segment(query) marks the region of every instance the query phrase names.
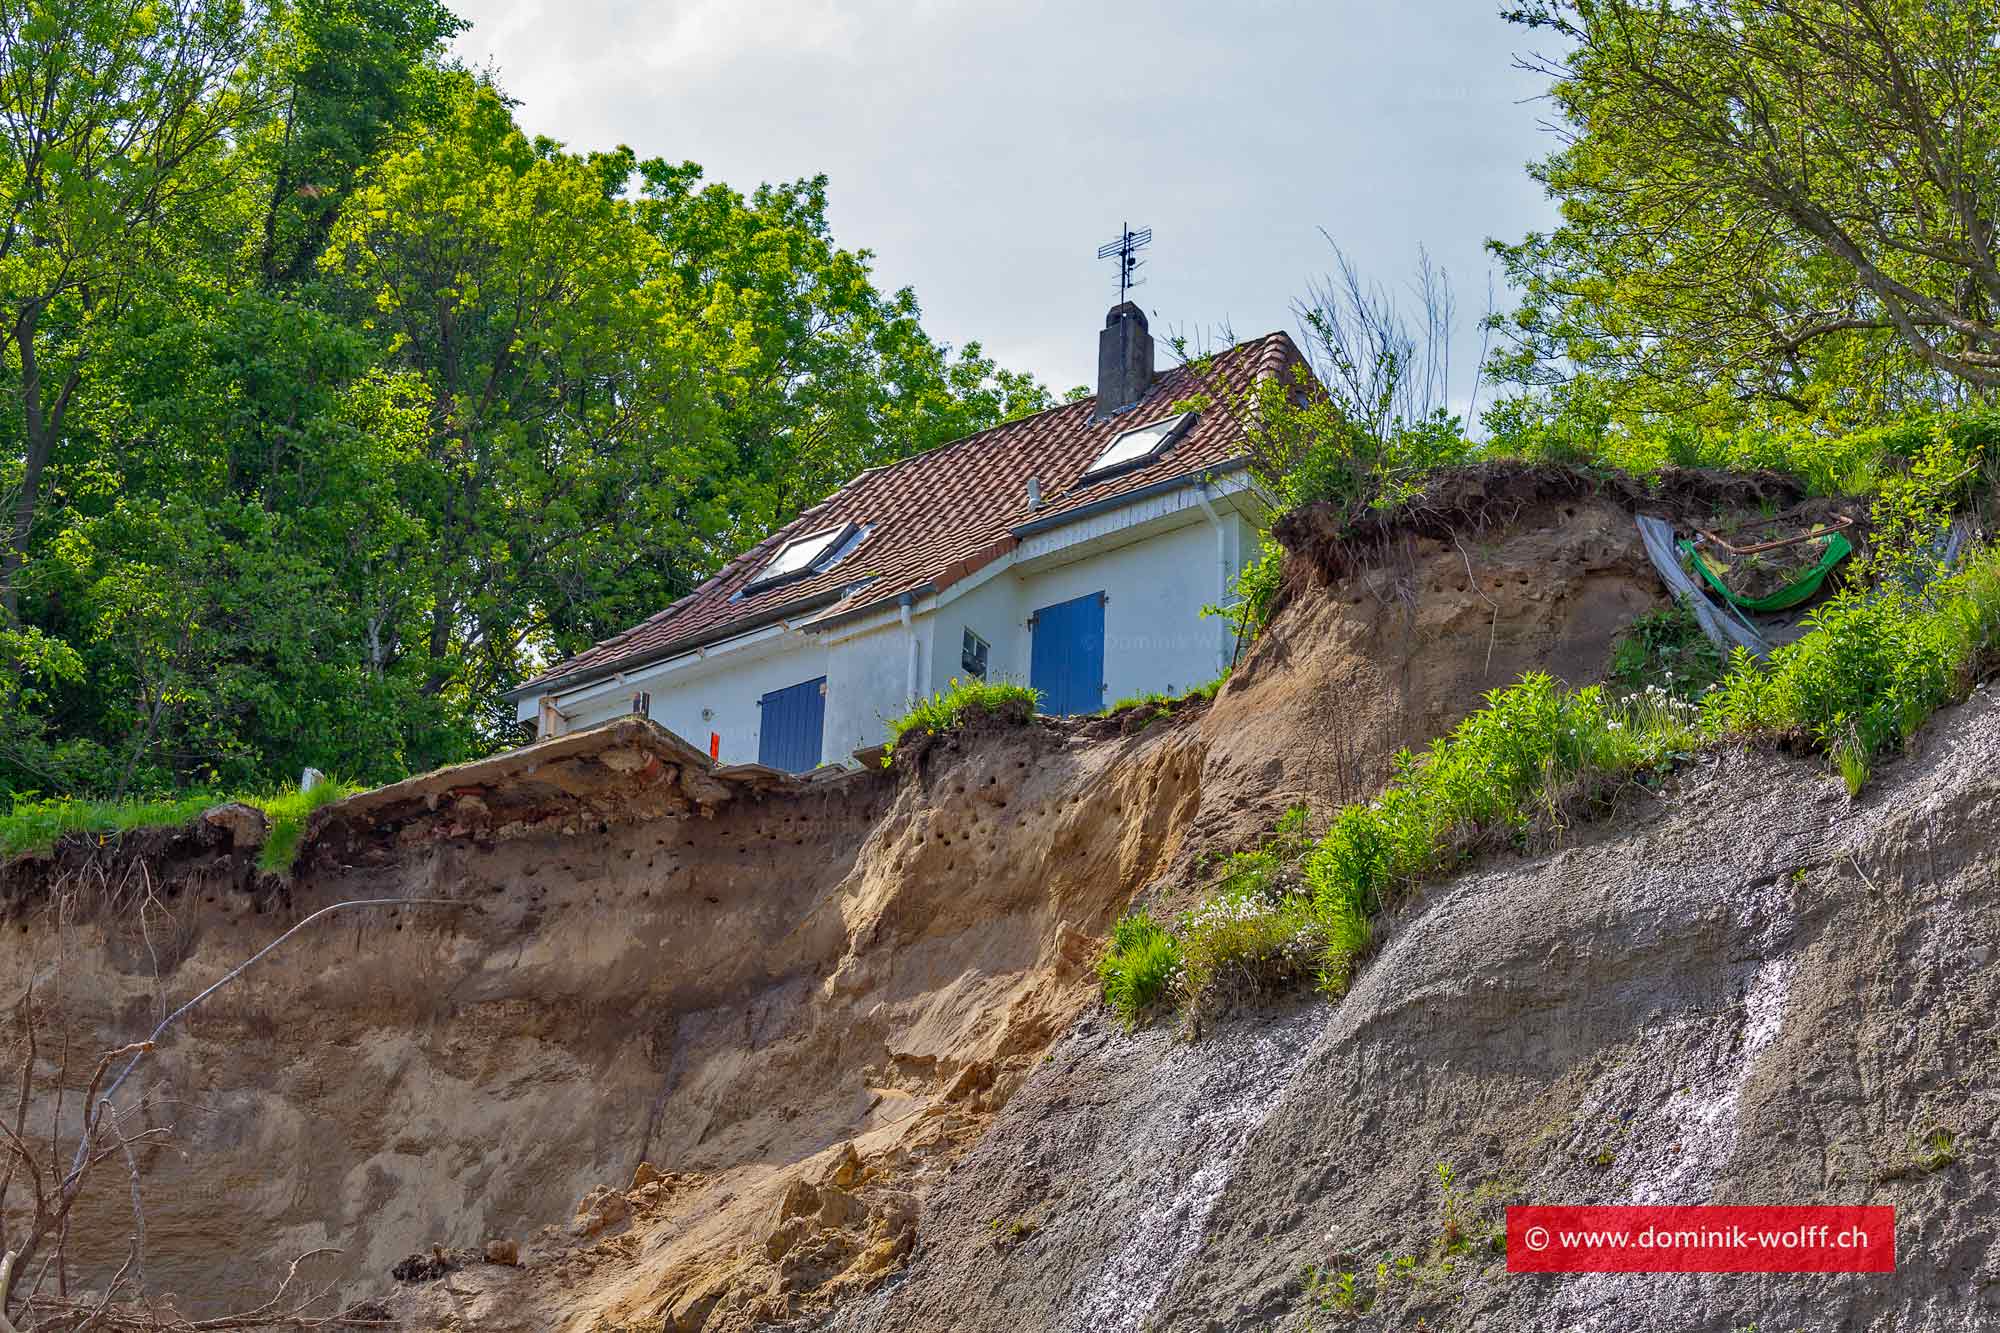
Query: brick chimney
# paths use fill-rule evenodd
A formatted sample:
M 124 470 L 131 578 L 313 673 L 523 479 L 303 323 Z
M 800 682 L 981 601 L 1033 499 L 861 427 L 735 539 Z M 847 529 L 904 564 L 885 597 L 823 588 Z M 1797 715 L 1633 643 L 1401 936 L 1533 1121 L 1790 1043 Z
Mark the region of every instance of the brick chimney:
M 1111 308 L 1100 336 L 1096 419 L 1102 419 L 1135 404 L 1145 395 L 1154 377 L 1154 347 L 1145 315 L 1135 303 L 1124 302 Z

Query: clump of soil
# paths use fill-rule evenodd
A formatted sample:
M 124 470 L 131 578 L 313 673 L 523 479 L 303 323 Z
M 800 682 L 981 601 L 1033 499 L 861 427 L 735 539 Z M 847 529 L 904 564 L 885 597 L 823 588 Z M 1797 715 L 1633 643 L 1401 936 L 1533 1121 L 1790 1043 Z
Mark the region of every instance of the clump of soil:
M 397 1282 L 412 1283 L 433 1281 L 459 1270 L 462 1266 L 458 1259 L 441 1248 L 434 1247 L 430 1254 L 412 1254 L 401 1261 L 391 1270 L 391 1275 Z
M 913 727 L 897 738 L 890 753 L 892 767 L 899 775 L 912 776 L 921 774 L 932 751 L 941 747 L 952 751 L 975 743 L 982 737 L 1035 724 L 1045 724 L 1048 720 L 1037 717 L 1026 699 L 1008 698 L 991 708 L 971 707 L 964 711 L 957 725 L 941 731 L 925 727 Z
M 1651 478 L 1579 466 L 1505 460 L 1437 470 L 1412 498 L 1386 509 L 1363 503 L 1343 508 L 1326 503 L 1308 505 L 1281 518 L 1273 527 L 1274 536 L 1290 551 L 1309 560 L 1333 583 L 1380 564 L 1396 548 L 1411 539 L 1464 540 L 1487 529 L 1554 525 L 1574 517 L 1581 502 L 1600 498 L 1629 513 L 1661 514 L 1683 529 L 1718 512 L 1757 513 L 1783 506 L 1799 506 L 1805 495 L 1798 481 L 1776 472 L 1735 472 L 1667 467 Z

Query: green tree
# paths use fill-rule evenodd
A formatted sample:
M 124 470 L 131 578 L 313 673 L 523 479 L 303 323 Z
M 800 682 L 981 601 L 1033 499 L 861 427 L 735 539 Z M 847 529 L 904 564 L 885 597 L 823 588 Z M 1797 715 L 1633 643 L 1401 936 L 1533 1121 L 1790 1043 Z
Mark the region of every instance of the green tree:
M 658 611 L 751 541 L 863 467 L 941 443 L 1050 401 L 1038 383 L 926 335 L 913 293 L 876 291 L 865 252 L 841 249 L 826 226 L 823 179 L 740 194 L 700 183 L 698 168 L 639 167 L 633 152 L 577 153 L 521 133 L 503 96 L 443 56 L 458 21 L 433 0 L 288 0 L 263 6 L 189 1 L 125 8 L 79 0 L 8 9 L 0 6 L 0 432 L 0 793 L 128 793 L 272 786 L 309 765 L 370 782 L 467 757 L 512 739 L 498 695 L 537 667 Z
M 1505 370 L 1520 380 L 1549 382 L 1580 366 L 1607 375 L 1650 406 L 1684 410 L 1718 399 L 1856 419 L 2000 385 L 2000 263 L 1996 263 L 1995 218 L 2000 215 L 2000 11 L 1986 4 L 1927 4 L 1916 0 L 1692 0 L 1667 5 L 1624 0 L 1533 0 L 1507 16 L 1557 37 L 1565 53 L 1526 62 L 1548 76 L 1565 146 L 1532 169 L 1563 208 L 1559 227 L 1495 249 L 1526 299 L 1508 328 L 1515 343 Z
M 885 294 L 872 285 L 869 251 L 839 248 L 827 223 L 827 177 L 759 188 L 748 197 L 723 184 L 703 184 L 699 165 L 653 160 L 640 165 L 639 221 L 658 241 L 686 322 L 703 329 L 717 348 L 710 381 L 720 431 L 733 451 L 729 477 L 738 490 L 736 522 L 721 540 L 732 550 L 760 537 L 864 470 L 1055 404 L 1051 395 L 1033 377 L 999 368 L 973 342 L 956 354 L 923 331 L 916 294 L 908 288 Z
M 451 78 L 437 66 L 447 41 L 467 25 L 436 0 L 299 0 L 275 7 L 268 24 L 273 93 L 280 100 L 272 120 L 253 145 L 260 171 L 270 182 L 262 219 L 259 265 L 265 283 L 290 282 L 309 275 L 325 245 L 340 206 L 351 193 L 362 170 L 375 159 L 396 130 L 438 115 Z
M 257 30 L 241 3 L 224 0 L 161 0 L 141 6 L 114 0 L 32 0 L 7 7 L 0 25 L 0 346 L 12 354 L 12 389 L 23 445 L 18 470 L 0 480 L 13 489 L 7 524 L 0 534 L 0 610 L 9 621 L 19 613 L 20 575 L 41 503 L 43 481 L 86 367 L 96 325 L 121 313 L 147 280 L 175 230 L 228 182 L 215 166 L 230 131 L 250 116 L 259 95 L 237 79 Z
M 520 134 L 497 92 L 467 81 L 437 131 L 379 163 L 336 224 L 324 264 L 353 287 L 360 323 L 386 339 L 390 362 L 422 378 L 431 406 L 412 501 L 426 530 L 427 545 L 410 555 L 428 580 L 423 641 L 427 694 L 449 693 L 468 709 L 479 709 L 520 678 L 526 652 L 545 645 L 550 615 L 582 592 L 590 610 L 575 628 L 608 634 L 642 605 L 657 610 L 659 574 L 715 525 L 698 479 L 727 474 L 713 455 L 700 374 L 705 342 L 673 317 L 672 282 L 618 191 L 633 168 L 629 152 L 579 157 Z

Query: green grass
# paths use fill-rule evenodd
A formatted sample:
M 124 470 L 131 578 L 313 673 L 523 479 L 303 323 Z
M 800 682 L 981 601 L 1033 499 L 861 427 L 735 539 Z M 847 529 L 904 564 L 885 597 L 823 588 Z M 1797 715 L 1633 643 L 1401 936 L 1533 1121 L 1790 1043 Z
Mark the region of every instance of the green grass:
M 1627 782 L 1653 783 L 1699 749 L 1721 740 L 1778 734 L 1808 740 L 1826 754 L 1853 795 L 1867 781 L 1873 759 L 1909 738 L 1936 709 L 1965 697 L 1976 680 L 2000 663 L 2000 548 L 1972 552 L 1958 573 L 1916 594 L 1895 587 L 1841 593 L 1808 617 L 1806 634 L 1762 663 L 1740 652 L 1697 703 L 1679 696 L 1680 675 L 1617 696 L 1595 687 L 1568 691 L 1540 673 L 1486 696 L 1485 704 L 1422 754 L 1400 753 L 1393 778 L 1377 800 L 1342 807 L 1317 841 L 1307 837 L 1305 811 L 1291 811 L 1260 850 L 1230 857 L 1198 906 L 1165 929 L 1146 918 L 1147 934 L 1115 938 L 1100 968 L 1107 998 L 1131 1022 L 1142 1008 L 1169 1001 L 1197 1019 L 1207 1004 L 1250 987 L 1273 986 L 1309 976 L 1328 995 L 1344 994 L 1373 943 L 1376 921 L 1427 881 L 1452 872 L 1485 847 L 1541 843 Z M 1656 616 L 1638 635 L 1640 679 L 1663 659 L 1687 662 L 1684 629 Z M 1130 1003 L 1142 945 L 1148 978 L 1168 980 L 1172 994 L 1150 993 L 1145 1006 Z
M 94 834 L 104 838 L 141 829 L 177 826 L 191 822 L 207 809 L 231 800 L 263 810 L 271 824 L 258 860 L 262 869 L 283 872 L 291 868 L 308 815 L 321 807 L 355 793 L 360 787 L 326 778 L 307 793 L 294 790 L 272 794 L 223 795 L 198 793 L 168 798 L 136 798 L 118 801 L 72 798 L 17 801 L 10 813 L 0 816 L 0 859 L 45 849 L 72 833 Z
M 1340 809 L 1321 838 L 1308 837 L 1304 810 L 1289 811 L 1260 850 L 1231 857 L 1200 904 L 1164 931 L 1148 918 L 1144 949 L 1154 975 L 1173 978 L 1173 1002 L 1196 1018 L 1221 998 L 1309 979 L 1327 994 L 1343 994 L 1374 939 L 1374 920 L 1424 881 L 1455 868 L 1483 843 L 1521 844 L 1562 826 L 1572 810 L 1617 783 L 1664 772 L 1702 743 L 1699 709 L 1656 690 L 1616 700 L 1595 687 L 1567 692 L 1544 674 L 1487 695 L 1487 704 L 1423 754 L 1396 756 L 1396 777 L 1377 800 Z M 1100 968 L 1107 1000 L 1131 1021 L 1137 1011 L 1128 1001 L 1141 938 L 1115 936 Z
M 1163 710 L 1168 709 L 1182 696 L 1172 696 L 1156 691 L 1122 697 L 1095 715 L 1101 717 L 1109 717 L 1129 709 L 1134 709 L 1150 705 Z
M 1164 715 L 1175 706 L 1191 699 L 1212 700 L 1229 678 L 1230 673 L 1226 668 L 1221 674 L 1209 681 L 1192 687 L 1176 696 L 1154 691 L 1122 697 L 1100 712 L 1098 717 L 1110 717 L 1130 709 L 1152 706 Z
M 1040 693 L 1026 686 L 1008 682 L 963 681 L 953 677 L 947 689 L 919 701 L 908 713 L 888 723 L 888 744 L 883 757 L 884 768 L 893 764 L 895 747 L 906 738 L 923 734 L 938 735 L 954 730 L 974 715 L 1004 715 L 1011 711 L 1026 717 L 1032 715 L 1040 698 Z
M 48 848 L 65 835 L 78 832 L 111 835 L 143 828 L 178 825 L 188 822 L 218 801 L 206 794 L 182 797 L 115 801 L 74 798 L 17 801 L 11 813 L 0 816 L 0 858 Z
M 1173 937 L 1144 911 L 1129 913 L 1115 924 L 1107 952 L 1099 959 L 1098 972 L 1104 998 L 1129 1026 L 1134 1025 L 1147 1010 L 1167 999 L 1175 985 L 1180 964 L 1179 950 Z
M 1662 775 L 1702 744 L 1698 710 L 1657 690 L 1618 700 L 1593 687 L 1569 692 L 1539 672 L 1487 696 L 1487 703 L 1423 755 L 1398 755 L 1395 778 L 1376 801 L 1342 809 L 1305 863 L 1312 918 L 1320 929 L 1317 980 L 1323 992 L 1342 994 L 1372 943 L 1375 915 L 1396 906 L 1417 885 L 1457 868 L 1478 846 L 1490 844 L 1522 846 L 1563 828 L 1576 809 L 1623 782 Z
M 259 858 L 260 868 L 276 872 L 288 872 L 293 865 L 308 817 L 317 810 L 362 790 L 357 786 L 326 777 L 308 791 L 295 790 L 269 797 L 250 797 L 243 802 L 262 808 L 270 822 L 270 828 Z

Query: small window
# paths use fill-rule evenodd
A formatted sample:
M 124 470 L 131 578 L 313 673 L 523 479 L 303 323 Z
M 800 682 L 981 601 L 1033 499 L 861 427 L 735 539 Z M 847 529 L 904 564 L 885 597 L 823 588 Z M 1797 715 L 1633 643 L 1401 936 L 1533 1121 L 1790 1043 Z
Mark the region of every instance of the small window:
M 973 679 L 986 680 L 989 658 L 989 644 L 967 627 L 963 633 L 961 664 L 965 673 Z
M 640 691 L 632 695 L 630 711 L 632 715 L 643 717 L 650 717 L 650 692 Z
M 857 525 L 850 522 L 788 541 L 744 588 L 746 594 L 812 575 L 833 563 L 833 558 L 844 553 L 843 549 L 857 533 Z
M 1116 437 L 1083 474 L 1084 479 L 1091 479 L 1148 463 L 1162 454 L 1194 421 L 1195 413 L 1187 412 L 1126 431 Z

